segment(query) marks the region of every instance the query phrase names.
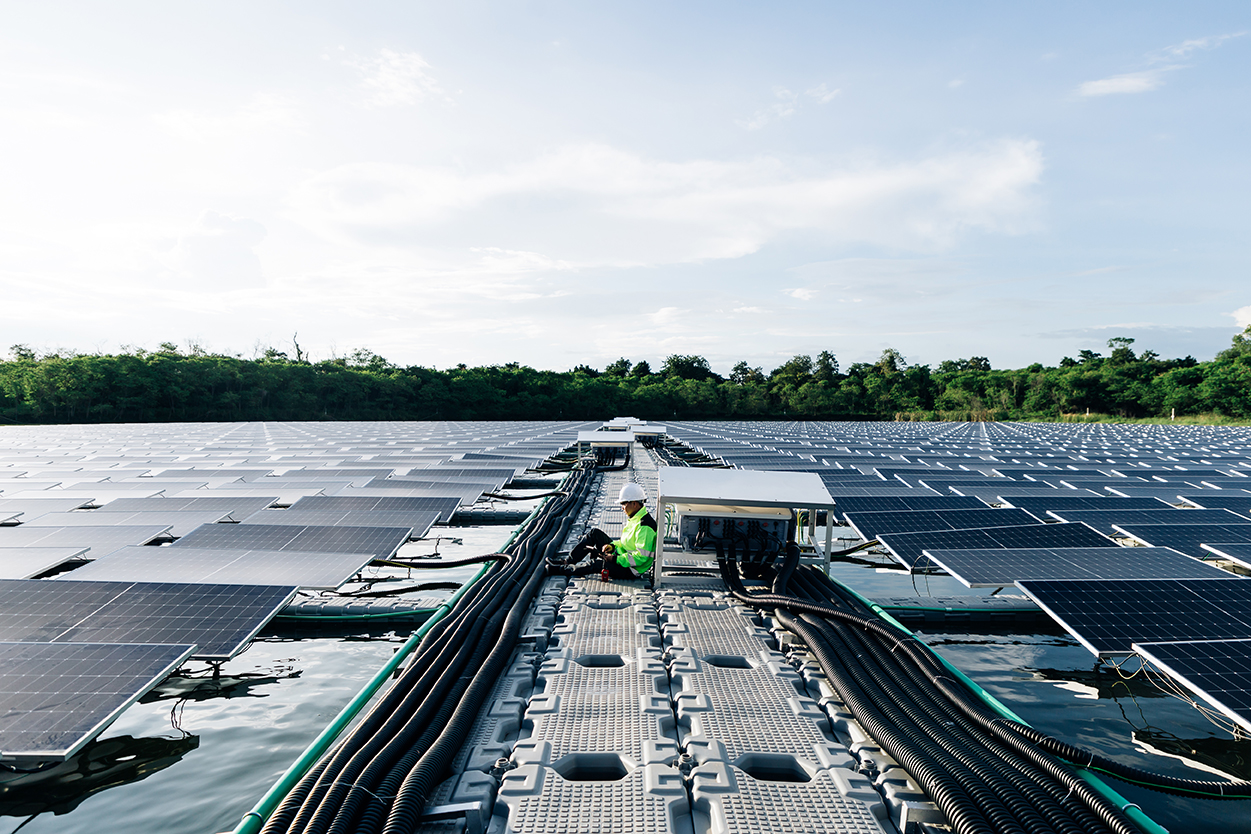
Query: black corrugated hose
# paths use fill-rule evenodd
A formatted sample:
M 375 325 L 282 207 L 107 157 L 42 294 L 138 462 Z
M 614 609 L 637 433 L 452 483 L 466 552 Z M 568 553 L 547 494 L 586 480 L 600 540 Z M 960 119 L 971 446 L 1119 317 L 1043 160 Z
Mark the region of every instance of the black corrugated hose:
M 1128 834 L 1139 830 L 1124 812 L 1080 777 L 1066 761 L 1157 790 L 1216 798 L 1251 798 L 1251 784 L 1244 782 L 1209 782 L 1165 776 L 1130 767 L 1068 744 L 1000 716 L 945 667 L 921 641 L 876 617 L 854 596 L 817 569 L 794 570 L 797 552 L 789 549 L 785 563 L 773 574 L 771 593 L 746 592 L 735 561 L 718 554 L 723 576 L 736 597 L 756 607 L 776 609 L 779 622 L 806 643 L 850 710 L 891 757 L 899 761 L 928 792 L 959 832 L 1111 831 Z M 798 592 L 787 593 L 792 581 Z
M 578 469 L 565 488 L 567 493 L 547 503 L 504 553 L 467 561 L 495 560 L 499 563 L 462 597 L 446 617 L 432 628 L 403 672 L 357 726 L 301 780 L 265 824 L 262 834 L 333 834 L 385 832 L 389 834 L 406 834 L 415 829 L 431 789 L 450 773 L 450 765 L 513 652 L 523 621 L 545 576 L 544 558 L 558 549 L 593 481 L 591 469 Z

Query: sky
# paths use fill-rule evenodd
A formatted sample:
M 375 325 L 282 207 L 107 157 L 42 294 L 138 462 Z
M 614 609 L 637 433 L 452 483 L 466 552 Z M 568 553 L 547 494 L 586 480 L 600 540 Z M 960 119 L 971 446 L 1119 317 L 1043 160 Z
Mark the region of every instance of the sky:
M 1048 364 L 1122 336 L 1165 357 L 1210 358 L 1251 322 L 1251 144 L 1251 4 L 1231 2 L 881 3 L 328 2 L 0 2 L 0 345 L 96 353 L 174 344 L 251 357 L 268 347 L 325 360 L 366 348 L 400 365 L 521 364 L 556 370 L 698 353 L 722 374 L 740 360 L 770 370 L 794 355 L 831 351 L 844 367 L 895 347 L 913 364 L 984 355 L 996 368 Z

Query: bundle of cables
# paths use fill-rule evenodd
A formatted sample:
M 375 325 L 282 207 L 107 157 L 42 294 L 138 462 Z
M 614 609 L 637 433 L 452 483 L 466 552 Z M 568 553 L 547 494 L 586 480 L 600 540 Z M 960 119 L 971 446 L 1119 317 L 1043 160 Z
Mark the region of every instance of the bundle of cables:
M 452 563 L 440 562 L 440 568 L 494 561 L 493 566 L 428 633 L 403 672 L 350 734 L 345 737 L 297 784 L 266 822 L 262 834 L 368 833 L 407 834 L 416 828 L 431 790 L 450 774 L 450 766 L 513 652 L 522 624 L 546 575 L 545 560 L 559 548 L 592 484 L 592 469 L 576 469 L 563 486 L 564 493 L 547 502 L 503 552 Z
M 792 546 L 781 566 L 760 573 L 770 588 L 747 591 L 735 560 L 718 553 L 720 572 L 735 597 L 752 606 L 773 610 L 779 623 L 804 642 L 852 714 L 889 756 L 901 764 L 943 811 L 954 830 L 963 834 L 998 832 L 1112 832 L 1132 834 L 1141 830 L 1124 811 L 1079 775 L 1073 764 L 1156 790 L 1191 796 L 1232 799 L 1251 799 L 1251 783 L 1190 780 L 1150 773 L 1066 743 L 999 715 L 915 637 L 879 618 L 857 597 L 816 568 L 797 569 L 798 549 Z

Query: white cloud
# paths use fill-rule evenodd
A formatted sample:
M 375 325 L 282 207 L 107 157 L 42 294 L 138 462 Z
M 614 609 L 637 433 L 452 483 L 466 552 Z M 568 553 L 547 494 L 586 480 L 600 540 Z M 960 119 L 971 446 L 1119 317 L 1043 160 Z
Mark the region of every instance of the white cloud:
M 1178 44 L 1165 47 L 1157 57 L 1160 61 L 1185 59 L 1192 53 L 1196 51 L 1213 49 L 1220 46 L 1229 40 L 1245 36 L 1246 31 L 1186 40 Z
M 1121 94 L 1139 93 L 1153 90 L 1163 85 L 1163 70 L 1157 69 L 1119 75 L 1094 81 L 1085 82 L 1078 86 L 1078 94 L 1087 97 Z
M 310 177 L 288 196 L 289 217 L 331 239 L 358 246 L 363 243 L 391 250 L 458 252 L 488 248 L 536 253 L 568 267 L 654 265 L 742 257 L 784 234 L 805 231 L 827 241 L 874 244 L 925 250 L 945 248 L 970 231 L 1013 234 L 1033 227 L 1032 187 L 1041 177 L 1043 162 L 1038 144 L 1028 140 L 1006 140 L 908 162 L 864 164 L 844 169 L 806 165 L 799 171 L 772 157 L 726 162 L 704 160 L 665 163 L 603 145 L 571 145 L 502 169 L 470 173 L 454 168 L 355 162 Z
M 747 130 L 757 130 L 772 121 L 779 118 L 788 118 L 795 113 L 798 95 L 785 88 L 774 88 L 774 97 L 778 100 L 768 107 L 757 111 L 750 119 L 737 121 L 735 123 Z
M 1189 58 L 1196 51 L 1215 49 L 1231 39 L 1243 36 L 1246 32 L 1233 33 L 1187 40 L 1177 44 L 1168 46 L 1147 57 L 1147 63 L 1154 66 L 1150 69 L 1117 75 L 1080 84 L 1077 91 L 1079 95 L 1087 97 L 1148 92 L 1163 85 L 1166 73 L 1185 68 L 1186 65 L 1175 62 Z
M 677 307 L 670 306 L 661 308 L 647 317 L 657 326 L 667 325 L 678 320 L 688 312 Z
M 826 84 L 822 83 L 816 87 L 807 90 L 805 94 L 810 97 L 816 99 L 819 103 L 824 104 L 830 101 L 840 94 L 841 89 L 828 90 Z
M 1245 329 L 1251 325 L 1251 304 L 1238 309 L 1227 315 L 1233 317 L 1237 326 Z
M 961 87 L 965 84 L 965 80 L 961 78 L 956 78 L 949 81 L 947 85 L 949 88 L 954 89 Z
M 411 105 L 430 97 L 447 98 L 430 72 L 431 66 L 416 52 L 396 52 L 383 48 L 377 57 L 367 59 L 357 56 L 347 59 L 344 63 L 358 70 L 362 77 L 361 85 L 367 93 L 367 103 L 377 107 L 387 107 L 401 105 Z
M 793 288 L 782 291 L 786 294 L 797 299 L 807 301 L 811 300 L 817 296 L 817 291 L 809 288 Z

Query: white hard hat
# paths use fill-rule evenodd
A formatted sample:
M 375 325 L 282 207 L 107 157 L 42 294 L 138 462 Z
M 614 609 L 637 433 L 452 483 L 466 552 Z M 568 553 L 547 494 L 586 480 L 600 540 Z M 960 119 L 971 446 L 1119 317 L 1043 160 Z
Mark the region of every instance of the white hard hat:
M 618 499 L 618 503 L 635 501 L 642 502 L 646 500 L 646 494 L 642 487 L 636 483 L 627 483 L 621 488 Z

